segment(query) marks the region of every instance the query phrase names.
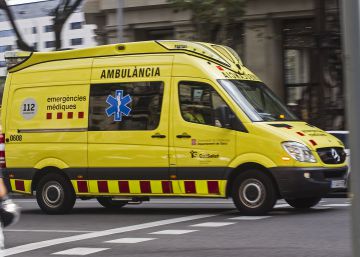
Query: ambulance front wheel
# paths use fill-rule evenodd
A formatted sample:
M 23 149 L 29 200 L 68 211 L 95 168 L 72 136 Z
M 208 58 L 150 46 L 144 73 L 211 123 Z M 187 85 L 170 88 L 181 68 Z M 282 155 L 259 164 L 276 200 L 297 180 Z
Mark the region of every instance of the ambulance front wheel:
M 110 209 L 118 209 L 124 206 L 129 202 L 125 201 L 121 201 L 115 200 L 111 197 L 98 197 L 97 200 L 103 207 Z
M 76 200 L 76 196 L 73 188 L 69 180 L 63 176 L 59 174 L 53 173 L 49 173 L 39 180 L 36 190 L 36 194 L 37 202 L 40 207 L 45 213 L 50 214 L 62 214 L 67 213 L 71 211 L 74 205 Z
M 237 208 L 242 214 L 249 215 L 259 215 L 264 214 L 271 210 L 275 204 L 277 199 L 276 190 L 273 182 L 271 178 L 267 175 L 260 171 L 256 170 L 250 170 L 244 172 L 237 176 L 233 182 L 232 191 L 232 197 L 235 204 Z

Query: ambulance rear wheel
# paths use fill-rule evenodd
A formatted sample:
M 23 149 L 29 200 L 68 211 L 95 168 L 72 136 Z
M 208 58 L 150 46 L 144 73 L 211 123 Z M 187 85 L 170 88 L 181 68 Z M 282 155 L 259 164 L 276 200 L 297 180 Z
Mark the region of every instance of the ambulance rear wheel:
M 41 178 L 37 186 L 36 190 L 36 194 L 37 202 L 40 207 L 45 213 L 50 214 L 62 214 L 67 213 L 71 211 L 74 205 L 76 200 L 76 196 L 73 188 L 69 180 L 59 174 L 54 173 L 50 173 Z
M 124 206 L 129 202 L 125 201 L 121 201 L 115 200 L 111 197 L 98 197 L 97 200 L 102 206 L 108 209 L 118 209 Z
M 256 170 L 250 170 L 243 173 L 236 177 L 233 183 L 232 192 L 232 197 L 235 204 L 237 208 L 242 214 L 251 215 L 259 215 L 264 214 L 271 210 L 275 204 L 277 199 L 276 192 L 272 179 L 267 175 L 260 171 Z
M 307 209 L 312 207 L 316 205 L 320 202 L 321 198 L 319 197 L 312 197 L 310 198 L 303 198 L 289 199 L 285 199 L 286 202 L 291 206 L 298 209 Z

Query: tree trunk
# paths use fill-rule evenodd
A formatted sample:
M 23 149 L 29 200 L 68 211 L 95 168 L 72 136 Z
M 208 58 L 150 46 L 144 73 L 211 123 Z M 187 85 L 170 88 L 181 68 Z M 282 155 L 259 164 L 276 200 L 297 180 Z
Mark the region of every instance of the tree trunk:
M 61 35 L 63 27 L 63 23 L 61 24 L 59 23 L 55 24 L 54 22 L 54 27 L 55 43 L 55 48 L 56 50 L 60 50 L 62 48 L 62 44 Z
M 71 5 L 72 0 L 62 0 L 62 2 L 54 9 L 53 16 L 54 14 L 53 23 L 55 39 L 55 50 L 60 50 L 62 47 L 61 34 L 63 27 L 65 23 L 73 12 L 79 7 L 83 0 L 77 0 L 72 4 Z

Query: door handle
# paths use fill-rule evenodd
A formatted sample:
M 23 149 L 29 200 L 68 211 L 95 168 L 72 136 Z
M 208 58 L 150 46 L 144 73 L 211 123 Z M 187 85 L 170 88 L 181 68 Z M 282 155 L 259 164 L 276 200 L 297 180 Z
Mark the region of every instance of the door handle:
M 191 135 L 188 134 L 184 132 L 185 133 L 183 133 L 180 135 L 175 136 L 178 138 L 191 138 Z
M 151 136 L 153 138 L 166 138 L 166 136 L 159 133 L 157 133 Z

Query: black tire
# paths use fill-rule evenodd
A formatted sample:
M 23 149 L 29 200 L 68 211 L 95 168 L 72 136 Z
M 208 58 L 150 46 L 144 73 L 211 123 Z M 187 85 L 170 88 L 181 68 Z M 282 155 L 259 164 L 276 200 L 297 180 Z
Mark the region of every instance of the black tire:
M 235 204 L 237 208 L 242 214 L 251 215 L 260 215 L 265 214 L 272 209 L 275 204 L 277 197 L 275 186 L 271 178 L 267 175 L 260 171 L 256 170 L 249 170 L 237 176 L 233 182 L 232 189 L 232 197 Z
M 45 213 L 50 214 L 63 214 L 67 213 L 71 211 L 74 205 L 76 200 L 76 196 L 72 185 L 70 181 L 65 177 L 59 174 L 53 173 L 49 173 L 40 179 L 36 189 L 36 194 L 37 202 L 40 207 Z
M 308 209 L 316 205 L 320 202 L 321 198 L 322 197 L 313 197 L 309 198 L 303 198 L 289 199 L 285 199 L 286 202 L 291 206 L 298 209 Z
M 126 205 L 128 203 L 127 201 L 123 201 L 113 200 L 113 198 L 111 197 L 98 197 L 97 200 L 102 206 L 108 209 L 119 209 Z

